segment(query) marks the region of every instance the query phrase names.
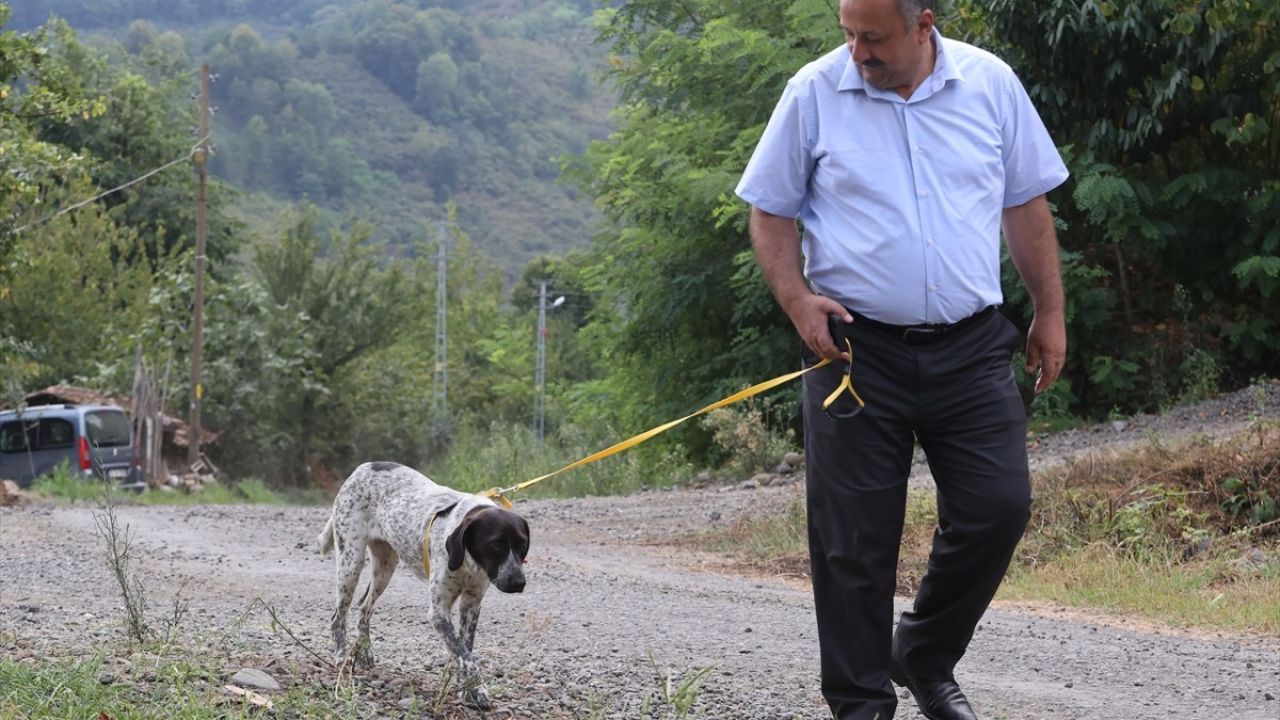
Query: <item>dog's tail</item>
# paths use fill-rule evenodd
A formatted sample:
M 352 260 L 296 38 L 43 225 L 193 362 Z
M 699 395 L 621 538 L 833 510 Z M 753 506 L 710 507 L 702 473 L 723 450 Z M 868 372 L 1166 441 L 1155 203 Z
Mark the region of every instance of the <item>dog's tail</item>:
M 334 548 L 334 519 L 332 513 L 322 532 L 317 538 L 319 550 L 322 555 L 327 554 Z

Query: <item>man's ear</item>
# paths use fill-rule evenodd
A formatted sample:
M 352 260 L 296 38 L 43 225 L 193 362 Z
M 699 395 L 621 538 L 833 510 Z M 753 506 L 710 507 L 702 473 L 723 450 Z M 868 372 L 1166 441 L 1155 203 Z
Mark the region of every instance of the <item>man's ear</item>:
M 448 569 L 453 572 L 460 568 L 465 558 L 465 536 L 480 508 L 476 508 L 466 514 L 463 519 L 446 540 L 446 547 L 448 558 Z
M 920 31 L 922 36 L 926 39 L 931 37 L 931 33 L 935 23 L 935 18 L 932 10 L 924 9 L 918 16 L 916 24 L 916 29 Z

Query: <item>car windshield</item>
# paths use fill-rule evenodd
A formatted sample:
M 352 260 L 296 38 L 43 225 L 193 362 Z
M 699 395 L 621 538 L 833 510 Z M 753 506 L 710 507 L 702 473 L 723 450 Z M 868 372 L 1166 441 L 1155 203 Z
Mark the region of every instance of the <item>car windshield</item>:
M 130 429 L 128 419 L 122 412 L 108 411 L 97 411 L 86 413 L 85 418 L 87 429 L 87 434 L 90 445 L 94 447 L 116 447 L 129 445 Z

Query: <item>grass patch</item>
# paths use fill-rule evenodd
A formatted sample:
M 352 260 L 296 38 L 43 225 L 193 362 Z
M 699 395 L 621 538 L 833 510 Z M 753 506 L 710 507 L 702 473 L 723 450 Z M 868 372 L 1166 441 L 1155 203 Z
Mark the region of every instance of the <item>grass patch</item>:
M 1155 562 L 1137 560 L 1111 548 L 1096 546 L 1039 567 L 1015 565 L 998 595 L 1007 600 L 1040 601 L 1150 619 L 1172 626 L 1219 630 L 1275 636 L 1280 635 L 1280 565 L 1275 560 L 1256 562 L 1243 555 L 1234 557 L 1229 553 L 1208 560 Z
M 174 489 L 148 490 L 141 492 L 118 491 L 113 493 L 116 504 L 124 505 L 152 505 L 175 506 L 252 504 L 275 505 L 327 505 L 333 500 L 319 488 L 300 490 L 280 490 L 272 488 L 261 478 L 248 478 L 239 481 L 209 483 L 197 490 Z M 30 489 L 40 496 L 67 502 L 97 502 L 103 498 L 105 485 L 103 481 L 85 478 L 60 467 L 52 473 L 39 479 Z
M 1145 446 L 1120 452 L 1097 453 L 1039 473 L 1033 480 L 1036 499 L 1031 520 L 999 598 L 1046 601 L 1075 607 L 1134 615 L 1162 624 L 1274 635 L 1280 634 L 1280 492 L 1280 425 L 1256 421 L 1244 434 L 1217 443 L 1200 437 L 1173 448 L 1154 438 Z M 808 576 L 807 535 L 802 489 L 780 513 L 748 516 L 692 540 L 703 547 L 726 554 L 745 567 L 769 574 Z M 909 490 L 896 590 L 902 595 L 913 595 L 926 566 L 937 516 L 932 492 Z
M 184 661 L 135 656 L 127 666 L 109 664 L 100 656 L 87 659 L 69 659 L 31 663 L 0 658 L 0 720 L 56 720 L 109 717 L 113 720 L 207 720 L 250 717 L 361 718 L 354 697 L 335 696 L 334 689 L 304 682 L 269 696 L 275 711 L 265 715 L 247 699 L 225 691 L 225 671 Z

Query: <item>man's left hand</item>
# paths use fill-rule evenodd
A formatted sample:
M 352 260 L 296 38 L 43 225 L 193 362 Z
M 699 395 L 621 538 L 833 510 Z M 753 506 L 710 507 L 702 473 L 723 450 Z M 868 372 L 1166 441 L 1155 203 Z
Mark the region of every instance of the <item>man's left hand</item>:
M 1037 314 L 1033 318 L 1028 331 L 1026 350 L 1026 370 L 1028 374 L 1036 373 L 1035 393 L 1040 393 L 1047 389 L 1057 380 L 1065 364 L 1066 346 L 1065 319 L 1062 313 Z

